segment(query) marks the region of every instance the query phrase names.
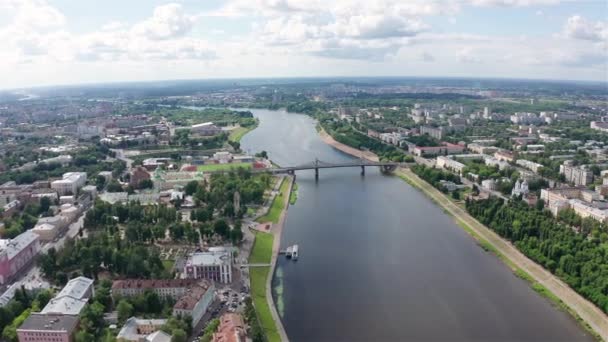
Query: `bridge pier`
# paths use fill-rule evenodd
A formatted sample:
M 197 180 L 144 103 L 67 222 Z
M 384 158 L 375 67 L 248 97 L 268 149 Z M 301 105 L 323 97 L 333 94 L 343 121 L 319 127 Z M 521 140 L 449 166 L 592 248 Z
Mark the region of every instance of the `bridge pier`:
M 319 169 L 317 168 L 315 168 L 315 180 L 318 181 L 319 177 Z
M 361 176 L 365 176 L 365 166 L 362 165 L 361 168 Z

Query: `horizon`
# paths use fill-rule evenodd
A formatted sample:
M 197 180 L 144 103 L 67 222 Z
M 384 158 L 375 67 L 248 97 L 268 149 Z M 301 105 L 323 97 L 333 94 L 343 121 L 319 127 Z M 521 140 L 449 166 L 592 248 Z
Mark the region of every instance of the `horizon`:
M 349 82 L 355 82 L 359 80 L 373 79 L 380 80 L 428 80 L 447 81 L 451 80 L 470 81 L 529 82 L 563 84 L 571 84 L 601 86 L 608 88 L 608 80 L 551 79 L 535 78 L 482 77 L 460 76 L 387 76 L 380 75 L 376 76 L 361 76 L 356 75 L 352 76 L 287 76 L 265 77 L 228 77 L 208 78 L 174 79 L 136 80 L 131 81 L 127 80 L 123 80 L 103 82 L 90 82 L 59 84 L 39 85 L 27 87 L 11 88 L 0 88 L 0 92 L 15 92 L 27 90 L 46 90 L 68 88 L 120 87 L 121 86 L 133 86 L 160 83 L 215 82 L 244 81 L 286 81 L 293 80 L 294 85 L 303 80 L 312 81 L 320 81 L 330 83 L 338 82 L 342 80 Z M 280 84 L 272 82 L 261 82 L 255 86 Z M 286 82 L 285 84 L 289 84 L 293 82 Z
M 388 77 L 453 78 L 481 78 L 608 82 L 608 2 L 597 0 L 580 2 L 553 0 L 483 0 L 407 1 L 385 0 L 369 3 L 362 0 L 341 0 L 326 4 L 318 0 L 212 0 L 201 3 L 189 0 L 136 0 L 125 3 L 109 0 L 102 9 L 66 0 L 0 0 L 0 39 L 4 42 L 0 54 L 0 90 L 65 85 L 98 84 L 171 80 L 343 77 Z

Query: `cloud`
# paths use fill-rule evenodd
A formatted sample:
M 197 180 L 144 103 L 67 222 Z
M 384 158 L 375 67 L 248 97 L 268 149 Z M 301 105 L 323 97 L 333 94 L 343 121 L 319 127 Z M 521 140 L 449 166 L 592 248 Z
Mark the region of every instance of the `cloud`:
M 552 5 L 560 4 L 561 0 L 470 0 L 469 3 L 474 6 L 501 7 L 525 7 L 529 6 Z
M 420 60 L 424 62 L 433 62 L 435 61 L 435 57 L 431 54 L 425 51 L 420 56 Z
M 603 41 L 608 41 L 608 23 L 600 21 L 594 22 L 588 20 L 578 15 L 568 18 L 563 30 L 565 36 L 572 39 L 576 39 L 594 41 L 598 42 Z
M 182 36 L 189 32 L 191 29 L 196 17 L 185 14 L 181 5 L 176 3 L 171 3 L 165 5 L 159 6 L 155 8 L 152 17 L 134 26 L 133 30 L 136 34 L 140 34 L 150 39 L 159 40 L 169 39 Z
M 465 47 L 465 48 L 460 49 L 456 54 L 458 60 L 462 63 L 481 63 L 481 59 L 478 56 L 473 50 L 473 49 L 469 47 Z

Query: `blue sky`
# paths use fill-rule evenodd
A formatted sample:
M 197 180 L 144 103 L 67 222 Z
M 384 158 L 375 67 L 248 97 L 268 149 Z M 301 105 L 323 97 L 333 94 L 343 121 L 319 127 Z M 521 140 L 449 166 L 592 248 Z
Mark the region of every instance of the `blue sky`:
M 0 83 L 0 89 L 42 85 L 147 80 L 240 77 L 339 76 L 449 76 L 563 79 L 608 81 L 608 0 L 569 1 L 549 0 L 332 0 L 229 0 L 181 1 L 107 0 L 93 7 L 89 1 L 65 0 L 0 0 Z

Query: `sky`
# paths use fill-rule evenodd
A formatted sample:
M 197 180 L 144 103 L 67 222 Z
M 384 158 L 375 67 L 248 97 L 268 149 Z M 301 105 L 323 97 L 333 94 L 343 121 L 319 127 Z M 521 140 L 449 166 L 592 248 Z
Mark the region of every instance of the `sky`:
M 180 1 L 138 0 L 0 0 L 0 89 L 66 84 L 161 80 L 223 78 L 349 76 L 487 77 L 608 81 L 608 0 L 598 0 L 335 0 L 184 0 Z

